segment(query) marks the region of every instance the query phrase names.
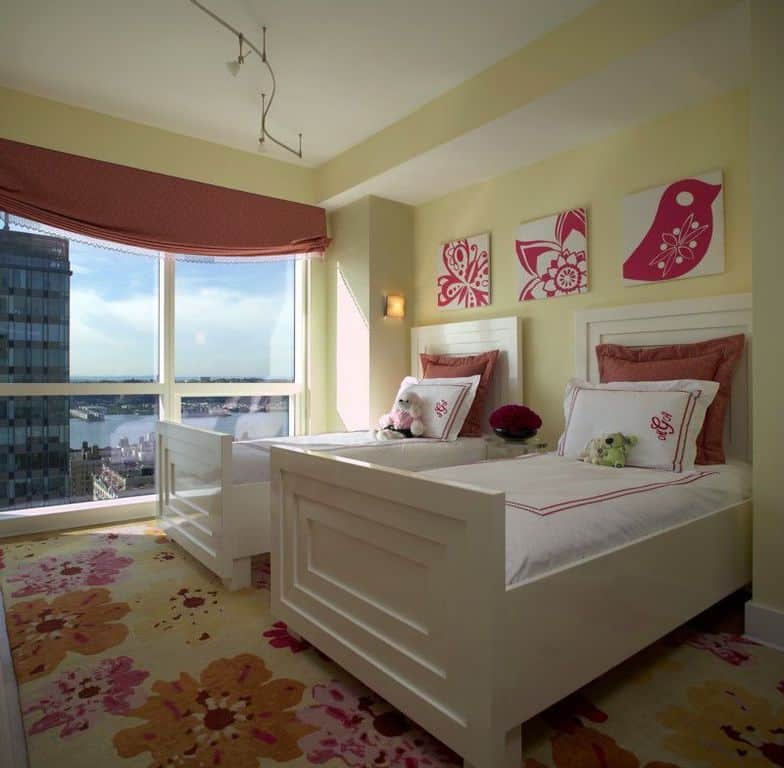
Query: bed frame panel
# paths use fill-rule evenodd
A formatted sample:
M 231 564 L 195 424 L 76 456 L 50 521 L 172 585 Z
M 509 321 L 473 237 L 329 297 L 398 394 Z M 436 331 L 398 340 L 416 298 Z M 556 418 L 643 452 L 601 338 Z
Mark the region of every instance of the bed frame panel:
M 612 308 L 591 310 L 575 313 L 575 376 L 594 382 L 599 382 L 598 365 L 594 349 L 598 344 L 609 343 L 635 347 L 659 346 L 702 341 L 741 333 L 746 336 L 746 346 L 733 379 L 730 407 L 725 427 L 724 443 L 728 457 L 752 461 L 752 433 L 750 372 L 751 368 L 752 301 L 751 294 L 737 294 L 680 301 L 632 305 Z
M 422 377 L 420 353 L 439 354 L 454 356 L 474 355 L 498 348 L 499 353 L 489 393 L 486 399 L 482 423 L 483 431 L 489 433 L 488 416 L 500 405 L 523 402 L 523 369 L 521 321 L 520 317 L 504 317 L 415 327 L 411 329 L 411 370 L 413 376 Z
M 273 451 L 272 611 L 332 658 L 465 758 L 465 765 L 477 768 L 519 768 L 522 757 L 520 724 L 749 582 L 751 577 L 751 502 L 744 502 L 511 587 L 504 585 L 505 519 L 503 495 L 331 455 L 276 447 Z M 577 313 L 576 375 L 596 381 L 594 346 L 603 341 L 637 345 L 657 345 L 700 340 L 741 332 L 751 339 L 750 298 L 746 295 L 663 303 Z M 749 367 L 745 358 L 735 379 L 730 455 L 749 455 Z M 412 363 L 423 349 L 438 350 L 439 329 L 429 339 L 412 333 Z
M 158 520 L 169 536 L 206 567 L 220 577 L 228 589 L 235 590 L 249 586 L 251 582 L 251 555 L 269 550 L 269 483 L 233 485 L 231 464 L 232 436 L 165 421 L 156 424 L 159 497 Z
M 229 590 L 241 589 L 251 584 L 251 555 L 270 551 L 270 482 L 262 482 L 237 485 L 233 484 L 231 436 L 170 421 L 159 421 L 156 426 L 157 436 L 159 499 L 158 518 L 171 537 L 206 567 L 218 575 Z M 419 352 L 459 355 L 499 349 L 500 354 L 487 407 L 487 414 L 499 404 L 521 400 L 522 394 L 520 319 L 509 317 L 412 328 L 412 374 L 420 376 Z
M 520 768 L 522 723 L 744 585 L 751 579 L 751 503 L 737 505 L 514 586 L 505 586 L 505 510 L 503 493 L 433 479 L 332 455 L 287 448 L 273 448 L 273 486 L 272 612 L 477 768 Z

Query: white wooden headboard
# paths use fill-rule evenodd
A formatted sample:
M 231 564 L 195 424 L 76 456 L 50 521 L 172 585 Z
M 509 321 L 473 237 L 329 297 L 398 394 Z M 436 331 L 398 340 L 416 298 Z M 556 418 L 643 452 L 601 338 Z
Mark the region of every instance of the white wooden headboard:
M 691 300 L 631 305 L 607 309 L 592 310 L 575 313 L 575 376 L 594 382 L 599 382 L 598 364 L 594 350 L 598 344 L 611 343 L 640 348 L 701 341 L 741 333 L 746 334 L 746 346 L 733 379 L 730 408 L 725 427 L 725 452 L 730 457 L 751 461 L 752 448 L 751 387 L 751 368 L 750 364 L 752 325 L 751 294 L 737 294 Z
M 482 427 L 484 432 L 491 432 L 487 420 L 493 410 L 503 404 L 522 402 L 523 393 L 521 320 L 516 316 L 415 327 L 411 329 L 411 374 L 421 378 L 422 370 L 419 357 L 421 353 L 461 356 L 477 354 L 495 349 L 500 350 L 485 406 Z

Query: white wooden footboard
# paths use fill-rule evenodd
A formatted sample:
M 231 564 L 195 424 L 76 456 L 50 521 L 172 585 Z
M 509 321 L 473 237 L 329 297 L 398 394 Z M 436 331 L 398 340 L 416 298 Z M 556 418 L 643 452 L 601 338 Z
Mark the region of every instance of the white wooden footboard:
M 159 519 L 170 537 L 204 565 L 220 577 L 229 589 L 238 589 L 250 585 L 250 555 L 268 550 L 268 523 L 269 483 L 262 483 L 234 486 L 232 482 L 232 436 L 171 422 L 161 421 L 156 426 L 158 445 Z
M 273 492 L 272 515 L 272 610 L 331 657 L 475 765 L 500 767 L 520 763 L 519 727 L 509 737 L 497 731 L 492 692 L 502 673 L 493 654 L 494 633 L 501 625 L 500 611 L 504 594 L 505 494 L 435 481 L 410 473 L 323 454 L 275 448 L 272 461 Z

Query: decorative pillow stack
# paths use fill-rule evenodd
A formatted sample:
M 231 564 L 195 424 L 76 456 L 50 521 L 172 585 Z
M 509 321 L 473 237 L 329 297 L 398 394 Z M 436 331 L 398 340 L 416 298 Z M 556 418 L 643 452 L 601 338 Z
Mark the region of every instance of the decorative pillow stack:
M 480 381 L 479 374 L 468 377 L 458 377 L 418 379 L 414 377 L 403 378 L 396 400 L 406 391 L 414 391 L 422 400 L 424 405 L 421 417 L 424 427 L 424 432 L 422 436 L 447 441 L 456 440 L 474 401 Z
M 601 382 L 627 382 L 681 380 L 688 379 L 718 382 L 719 391 L 707 412 L 703 428 L 697 439 L 697 464 L 725 463 L 723 444 L 724 425 L 730 400 L 732 377 L 744 348 L 745 338 L 742 334 L 702 342 L 667 346 L 638 348 L 609 344 L 597 345 L 596 350 Z
M 480 376 L 479 386 L 475 398 L 460 432 L 460 436 L 482 436 L 482 420 L 489 389 L 499 352 L 498 350 L 492 350 L 485 353 L 467 356 L 434 355 L 422 353 L 420 359 L 425 379 L 467 377 L 476 375 Z
M 637 444 L 630 450 L 626 466 L 631 466 L 680 472 L 693 469 L 697 450 L 697 437 L 703 425 L 706 412 L 718 392 L 719 384 L 715 382 L 688 380 L 676 381 L 593 384 L 574 379 L 568 385 L 564 402 L 565 429 L 558 443 L 558 455 L 577 459 L 590 440 L 607 433 L 618 432 L 638 438 Z

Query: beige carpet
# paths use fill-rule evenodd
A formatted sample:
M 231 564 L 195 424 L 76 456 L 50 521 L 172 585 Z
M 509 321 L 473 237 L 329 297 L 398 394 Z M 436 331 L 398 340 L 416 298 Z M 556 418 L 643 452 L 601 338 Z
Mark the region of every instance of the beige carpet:
M 215 766 L 242 768 L 272 765 L 389 768 L 428 768 L 461 764 L 459 759 L 269 615 L 269 560 L 256 560 L 253 588 L 235 594 L 224 591 L 217 580 L 152 526 L 135 524 L 0 544 L 0 577 L 32 768 Z M 740 600 L 732 600 L 652 647 L 524 726 L 524 768 L 652 768 L 696 766 L 764 768 L 784 765 L 784 655 L 750 643 L 739 636 Z

